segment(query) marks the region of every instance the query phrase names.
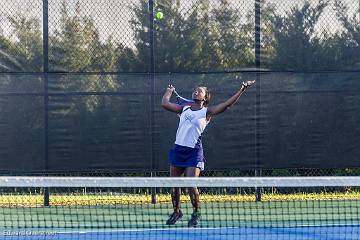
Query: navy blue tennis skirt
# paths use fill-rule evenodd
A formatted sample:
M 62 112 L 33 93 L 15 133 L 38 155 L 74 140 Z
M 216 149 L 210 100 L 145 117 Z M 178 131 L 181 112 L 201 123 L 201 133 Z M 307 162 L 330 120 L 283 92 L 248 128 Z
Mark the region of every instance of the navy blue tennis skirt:
M 192 148 L 175 144 L 174 144 L 173 148 L 170 149 L 169 154 L 169 162 L 171 166 L 180 167 L 195 167 L 200 168 L 201 171 L 204 170 L 204 164 L 205 160 L 203 152 L 203 149 L 201 145 L 197 148 Z

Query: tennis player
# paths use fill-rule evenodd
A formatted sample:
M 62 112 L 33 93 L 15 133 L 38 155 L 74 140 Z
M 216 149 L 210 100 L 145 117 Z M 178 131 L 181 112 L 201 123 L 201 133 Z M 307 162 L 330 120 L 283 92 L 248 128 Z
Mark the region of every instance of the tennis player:
M 174 90 L 172 85 L 168 86 L 162 98 L 162 107 L 167 110 L 175 113 L 179 115 L 180 119 L 179 125 L 177 130 L 175 144 L 169 152 L 170 174 L 171 177 L 178 177 L 183 175 L 187 177 L 199 177 L 200 171 L 204 170 L 204 164 L 205 160 L 203 152 L 203 148 L 201 140 L 201 136 L 207 125 L 212 117 L 223 112 L 228 108 L 237 102 L 246 89 L 256 82 L 254 81 L 247 81 L 242 83 L 241 87 L 234 95 L 224 102 L 217 105 L 208 107 L 211 96 L 207 88 L 203 86 L 196 87 L 192 95 L 194 103 L 190 103 L 186 106 L 182 106 L 170 102 L 170 98 Z M 188 223 L 188 227 L 196 227 L 199 223 L 200 219 L 199 204 L 199 192 L 197 188 L 189 188 L 188 190 L 193 208 L 193 212 Z M 172 202 L 174 210 L 165 224 L 172 225 L 182 218 L 183 215 L 180 209 L 180 188 L 176 188 L 172 190 Z

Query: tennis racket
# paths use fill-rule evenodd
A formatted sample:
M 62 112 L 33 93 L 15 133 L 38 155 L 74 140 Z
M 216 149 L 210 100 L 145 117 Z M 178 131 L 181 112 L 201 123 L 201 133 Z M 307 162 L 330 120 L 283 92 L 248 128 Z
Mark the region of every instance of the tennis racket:
M 177 102 L 177 104 L 181 106 L 190 105 L 191 103 L 195 103 L 194 102 L 192 99 L 188 99 L 183 97 L 179 95 L 175 89 L 173 91 L 176 96 Z

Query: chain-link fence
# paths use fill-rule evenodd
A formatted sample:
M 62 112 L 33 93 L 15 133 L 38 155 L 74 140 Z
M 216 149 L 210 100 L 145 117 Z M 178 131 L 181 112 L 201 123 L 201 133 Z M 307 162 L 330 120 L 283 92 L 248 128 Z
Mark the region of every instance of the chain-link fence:
M 240 133 L 240 139 L 247 139 L 224 150 L 230 152 L 224 158 L 236 158 L 243 152 L 242 160 L 247 158 L 245 169 L 258 166 L 264 176 L 287 175 L 356 175 L 358 170 L 341 165 L 341 169 L 312 167 L 311 161 L 343 161 L 337 157 L 342 155 L 356 165 L 358 153 L 359 114 L 355 106 L 360 103 L 358 73 L 360 69 L 360 2 L 356 0 L 314 0 L 304 1 L 272 0 L 265 1 L 221 0 L 202 0 L 180 1 L 171 0 L 139 1 L 94 0 L 88 1 L 44 0 L 2 0 L 0 4 L 0 132 L 3 137 L 0 143 L 0 152 L 5 173 L 12 173 L 5 165 L 9 163 L 27 173 L 42 169 L 42 175 L 47 169 L 69 166 L 79 159 L 88 159 L 87 164 L 95 170 L 90 173 L 85 170 L 78 174 L 99 174 L 122 175 L 121 171 L 108 171 L 106 163 L 117 161 L 136 163 L 136 159 L 143 158 L 137 165 L 142 171 L 133 175 L 163 175 L 167 172 L 142 170 L 157 168 L 159 159 L 164 162 L 166 145 L 165 140 L 174 132 L 174 128 L 164 129 L 165 119 L 157 105 L 164 87 L 168 82 L 184 88 L 198 84 L 208 84 L 216 90 L 221 101 L 246 77 L 254 77 L 259 81 L 255 93 L 245 101 L 251 120 L 243 116 L 221 120 L 229 122 L 229 139 L 237 137 L 234 130 L 241 128 L 244 121 L 247 130 Z M 284 163 L 290 155 L 300 164 L 298 158 L 307 157 L 306 168 L 270 169 L 260 159 L 281 159 Z M 229 166 L 229 170 L 210 170 L 203 174 L 211 176 L 242 176 L 260 174 L 254 170 L 234 170 L 234 165 Z M 313 152 L 300 145 L 298 136 L 304 137 L 306 129 L 311 129 L 308 145 L 316 145 Z M 329 102 L 336 101 L 346 107 L 343 112 L 339 107 L 333 112 L 322 111 L 322 107 L 333 108 Z M 302 113 L 296 109 L 312 109 L 308 118 L 295 118 Z M 224 154 L 209 146 L 208 151 L 218 159 Z M 331 118 L 331 123 L 312 125 L 315 118 L 324 121 Z M 277 155 L 267 149 L 276 149 L 280 152 L 285 148 L 292 152 Z M 275 102 L 279 106 L 278 111 L 266 107 Z M 221 130 L 213 130 L 212 136 L 222 136 Z M 338 129 L 335 135 L 327 134 L 328 129 Z M 128 169 L 128 165 L 118 164 L 118 169 Z M 156 12 L 163 12 L 163 18 L 156 18 Z M 293 142 L 285 147 L 277 146 L 276 142 L 282 144 Z M 290 108 L 281 108 L 285 99 Z M 242 113 L 236 107 L 232 115 Z M 275 129 L 280 129 L 285 131 L 278 134 Z M 285 122 L 294 123 L 284 127 Z M 321 100 L 313 97 L 321 95 Z M 299 129 L 295 134 L 291 129 Z
M 2 0 L 1 5 L 1 37 L 2 41 L 1 68 L 2 72 L 42 72 L 44 63 L 43 44 L 48 41 L 48 72 L 148 72 L 152 70 L 164 72 L 191 72 L 232 71 L 255 67 L 255 46 L 259 47 L 261 54 L 261 67 L 280 71 L 289 70 L 358 70 L 359 18 L 359 2 L 355 0 L 322 0 L 292 1 L 284 0 L 252 1 L 231 0 L 179 1 L 168 0 L 150 1 L 126 1 L 104 0 L 81 1 L 51 0 L 24 1 Z M 256 45 L 255 30 L 260 31 L 261 43 Z M 162 19 L 157 19 L 153 14 L 160 11 L 164 14 Z M 261 19 L 259 29 L 255 26 L 256 18 Z M 150 59 L 152 50 L 154 59 Z M 155 66 L 150 66 L 153 60 Z

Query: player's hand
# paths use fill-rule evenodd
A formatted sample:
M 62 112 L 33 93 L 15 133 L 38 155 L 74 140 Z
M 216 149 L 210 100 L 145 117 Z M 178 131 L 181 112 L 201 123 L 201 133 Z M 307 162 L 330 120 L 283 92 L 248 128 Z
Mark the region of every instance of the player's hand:
M 247 80 L 249 81 L 244 81 L 242 84 L 243 87 L 246 88 L 252 86 L 255 82 L 255 80 Z
M 172 93 L 175 89 L 176 88 L 172 85 L 168 85 L 167 89 L 167 93 L 168 92 Z

